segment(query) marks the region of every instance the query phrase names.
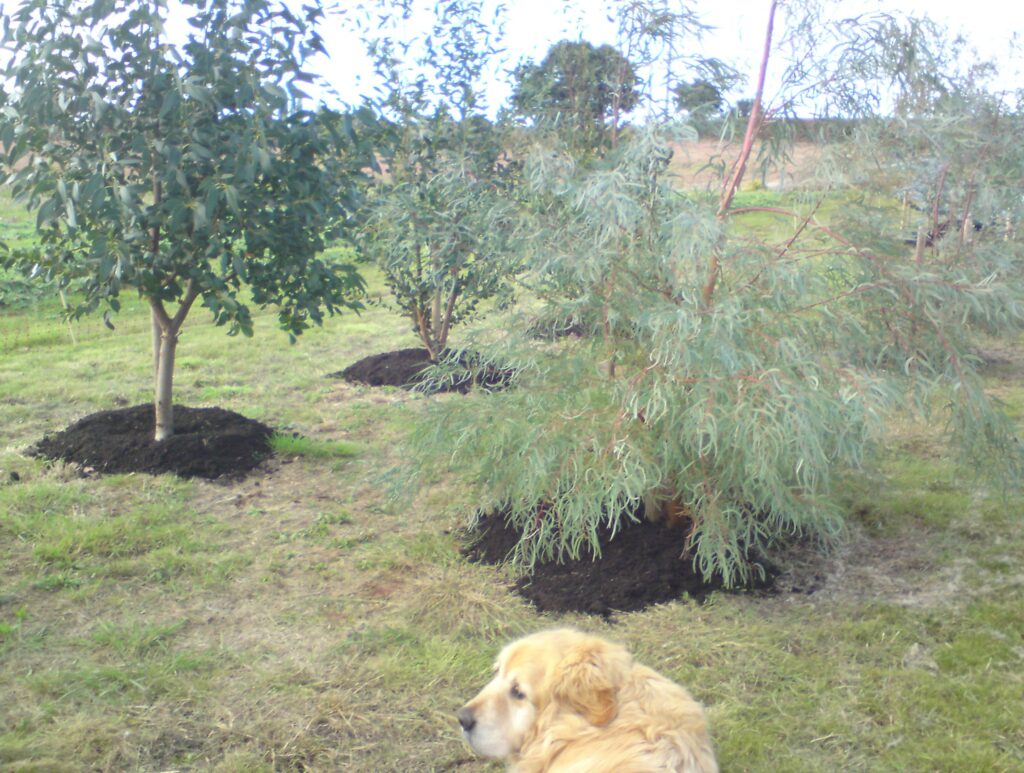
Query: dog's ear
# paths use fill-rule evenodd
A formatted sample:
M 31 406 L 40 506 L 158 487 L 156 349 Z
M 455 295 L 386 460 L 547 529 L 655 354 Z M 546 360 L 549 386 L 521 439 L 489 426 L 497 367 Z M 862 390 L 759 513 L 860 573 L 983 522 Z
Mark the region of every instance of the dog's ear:
M 582 715 L 592 724 L 599 726 L 607 725 L 615 716 L 617 709 L 617 693 L 626 678 L 632 663 L 631 657 L 623 647 L 596 639 L 574 645 L 558 665 L 553 686 L 553 696 L 555 700 Z

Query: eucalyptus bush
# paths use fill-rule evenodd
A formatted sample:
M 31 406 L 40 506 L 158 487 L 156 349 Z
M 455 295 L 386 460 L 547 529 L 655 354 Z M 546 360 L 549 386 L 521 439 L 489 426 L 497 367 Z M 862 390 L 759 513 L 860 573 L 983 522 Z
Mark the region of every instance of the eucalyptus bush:
M 170 42 L 164 28 L 170 10 L 165 0 L 26 0 L 4 18 L 5 84 L 0 100 L 0 142 L 4 156 L 3 182 L 36 213 L 39 248 L 13 250 L 4 261 L 74 293 L 73 317 L 104 307 L 105 321 L 120 308 L 119 294 L 130 287 L 149 303 L 152 316 L 157 441 L 173 434 L 172 387 L 175 353 L 182 324 L 197 301 L 231 334 L 252 335 L 252 319 L 240 288 L 247 285 L 255 305 L 279 307 L 279 323 L 293 338 L 328 313 L 357 306 L 363 282 L 351 264 L 328 264 L 318 257 L 328 237 L 355 208 L 356 181 L 367 161 L 352 142 L 351 117 L 304 109 L 305 58 L 324 49 L 315 27 L 323 13 L 317 4 L 294 12 L 287 3 L 264 0 L 182 0 L 180 12 L 190 20 L 184 44 Z
M 507 155 L 504 132 L 487 118 L 479 80 L 495 47 L 491 27 L 482 19 L 483 7 L 477 0 L 445 0 L 434 5 L 435 22 L 420 54 L 409 68 L 395 53 L 401 46 L 394 38 L 378 33 L 368 43 L 386 85 L 376 106 L 386 130 L 380 136 L 377 149 L 384 172 L 376 178 L 365 200 L 357 243 L 362 256 L 377 263 L 397 306 L 409 319 L 432 359 L 436 361 L 447 345 L 452 327 L 479 313 L 481 301 L 492 300 L 499 308 L 512 301 L 512 280 L 520 266 L 509 240 L 515 217 L 514 189 L 518 164 Z
M 829 29 L 844 46 L 817 60 L 795 45 L 824 26 L 790 15 L 781 40 L 790 54 L 789 87 L 773 105 L 764 96 L 776 11 L 774 3 L 746 132 L 716 191 L 683 190 L 669 172 L 674 151 L 693 137 L 691 130 L 654 122 L 623 137 L 600 163 L 579 164 L 571 155 L 550 150 L 530 156 L 523 171 L 532 194 L 550 203 L 523 244 L 533 273 L 573 291 L 545 296 L 555 316 L 595 320 L 588 336 L 551 345 L 530 339 L 523 320 L 502 330 L 485 355 L 519 365 L 518 389 L 431 406 L 412 439 L 414 471 L 423 479 L 453 471 L 479 492 L 482 510 L 499 509 L 523 534 L 514 557 L 524 566 L 597 548 L 598 530 L 643 515 L 680 521 L 680 551 L 689 552 L 701 572 L 734 585 L 757 570 L 756 555 L 785 535 L 803 534 L 829 544 L 840 536 L 845 522 L 831 495 L 835 475 L 861 466 L 894 414 L 905 411 L 942 422 L 968 462 L 1004 481 L 1019 481 L 1023 457 L 1013 424 L 987 396 L 977 372 L 977 341 L 984 335 L 1017 335 L 1024 327 L 1020 239 L 999 218 L 1020 216 L 1019 179 L 1024 163 L 1016 144 L 1023 116 L 967 72 L 935 72 L 951 62 L 942 56 L 914 58 L 931 65 L 908 82 L 894 53 L 942 40 L 914 34 L 887 16 Z M 808 189 L 755 206 L 742 206 L 738 193 L 766 120 L 793 110 L 803 98 L 849 97 L 861 90 L 853 137 L 824 148 L 818 178 Z M 926 190 L 928 202 L 953 216 L 953 227 L 924 246 L 906 243 L 899 196 L 908 189 Z M 897 91 L 919 89 L 924 76 L 941 86 L 934 99 L 883 102 Z M 979 217 L 985 228 L 964 227 Z

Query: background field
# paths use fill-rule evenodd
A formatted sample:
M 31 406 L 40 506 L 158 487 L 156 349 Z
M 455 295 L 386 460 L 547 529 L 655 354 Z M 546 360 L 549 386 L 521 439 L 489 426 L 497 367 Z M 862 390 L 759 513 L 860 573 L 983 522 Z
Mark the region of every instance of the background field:
M 707 706 L 722 767 L 726 771 L 1013 771 L 1024 769 L 1024 499 L 981 489 L 951 461 L 935 427 L 902 424 L 870 468 L 842 483 L 852 529 L 843 549 L 826 559 L 797 544 L 782 558 L 790 568 L 774 595 L 716 594 L 703 606 L 685 600 L 608 620 L 539 614 L 507 591 L 507 574 L 462 559 L 460 530 L 473 510 L 473 495 L 441 480 L 413 501 L 390 499 L 388 471 L 403 462 L 403 432 L 427 400 L 473 399 L 352 386 L 326 377 L 365 355 L 417 344 L 405 322 L 382 307 L 336 318 L 290 347 L 270 315 L 259 316 L 254 339 L 231 339 L 195 310 L 180 345 L 175 399 L 185 405 L 226 407 L 306 438 L 241 482 L 210 482 L 132 475 L 96 477 L 26 457 L 23 449 L 42 436 L 96 410 L 145 402 L 151 398 L 148 315 L 130 303 L 111 333 L 96 319 L 70 327 L 58 319 L 59 302 L 51 298 L 0 312 L 0 769 L 24 771 L 100 770 L 479 771 L 502 769 L 474 759 L 460 741 L 453 712 L 484 683 L 494 654 L 508 638 L 546 626 L 573 624 L 627 643 L 641 660 L 687 685 Z M 1024 353 L 1011 345 L 989 349 L 988 386 L 1017 416 L 1024 415 Z M 5 203 L 4 228 L 13 234 L 25 217 Z M 381 292 L 380 278 L 369 272 L 373 292 Z

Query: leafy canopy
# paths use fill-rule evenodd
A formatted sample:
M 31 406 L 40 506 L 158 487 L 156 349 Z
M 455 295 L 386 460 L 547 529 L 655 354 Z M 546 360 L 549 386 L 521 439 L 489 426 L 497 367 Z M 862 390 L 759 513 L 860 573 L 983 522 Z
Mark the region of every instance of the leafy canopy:
M 129 287 L 159 306 L 176 303 L 185 313 L 196 298 L 232 333 L 252 334 L 252 319 L 239 289 L 248 284 L 254 304 L 278 306 L 280 325 L 293 336 L 342 307 L 354 307 L 362 282 L 352 266 L 327 264 L 318 257 L 328 238 L 355 206 L 352 179 L 362 164 L 351 140 L 351 118 L 304 108 L 305 58 L 324 49 L 315 27 L 323 12 L 315 4 L 294 12 L 286 3 L 267 0 L 183 0 L 180 13 L 189 19 L 190 30 L 183 45 L 171 44 L 164 28 L 169 8 L 164 0 L 25 0 L 4 22 L 4 47 L 12 54 L 4 72 L 7 85 L 0 99 L 0 140 L 7 169 L 4 180 L 37 214 L 40 248 L 16 252 L 9 260 L 77 291 L 76 316 L 104 305 L 107 314 L 118 309 L 121 290 Z
M 719 88 L 712 82 L 705 79 L 696 79 L 689 82 L 680 82 L 673 89 L 677 108 L 696 116 L 707 116 L 719 113 L 724 105 L 724 99 Z
M 606 138 L 608 123 L 618 113 L 627 113 L 639 103 L 639 77 L 632 63 L 616 48 L 607 44 L 596 46 L 586 41 L 565 41 L 554 43 L 540 63 L 529 62 L 519 66 L 514 73 L 516 82 L 511 101 L 516 112 L 538 124 L 561 126 L 565 133 L 584 145 L 597 146 Z
M 533 195 L 548 204 L 522 241 L 533 274 L 566 291 L 545 293 L 549 318 L 584 320 L 583 336 L 553 344 L 532 339 L 525 313 L 479 340 L 486 360 L 519 364 L 518 388 L 431 407 L 412 438 L 415 472 L 426 479 L 449 470 L 479 489 L 482 509 L 499 508 L 523 534 L 515 555 L 524 566 L 597 548 L 598 527 L 617 528 L 630 518 L 679 518 L 679 543 L 704 574 L 735 583 L 757 570 L 757 555 L 787 535 L 802 534 L 828 544 L 841 536 L 845 520 L 832 495 L 835 477 L 864 466 L 894 416 L 904 413 L 943 423 L 965 462 L 1003 482 L 1018 483 L 1024 471 L 1024 454 L 1013 423 L 988 395 L 978 373 L 978 346 L 989 336 L 1017 336 L 1024 328 L 1023 252 L 1017 224 L 1024 213 L 1018 182 L 1024 165 L 1018 140 L 1024 116 L 984 89 L 975 71 L 957 72 L 937 39 L 883 16 L 831 28 L 787 5 L 782 48 L 793 53 L 778 102 L 764 100 L 766 53 L 742 146 L 733 150 L 717 193 L 687 189 L 671 175 L 671 158 L 693 135 L 655 122 L 625 135 L 603 158 L 582 163 L 564 147 L 544 149 L 526 159 L 524 174 Z M 818 149 L 822 163 L 803 189 L 748 196 L 741 191 L 747 162 L 756 154 L 764 117 L 783 115 L 806 99 L 857 116 L 850 130 Z M 922 68 L 909 80 L 899 67 L 910 47 Z M 911 217 L 899 203 L 909 189 L 925 202 Z M 789 152 L 771 140 L 759 144 L 765 154 Z M 817 44 L 827 46 L 827 56 L 809 56 Z M 930 238 L 914 239 L 919 226 Z
M 377 108 L 387 129 L 380 137 L 377 149 L 386 172 L 375 180 L 367 196 L 358 242 L 361 254 L 381 267 L 398 308 L 406 314 L 433 360 L 445 349 L 452 327 L 477 313 L 482 301 L 496 298 L 500 306 L 512 300 L 511 279 L 519 268 L 508 238 L 514 211 L 512 196 L 517 166 L 507 158 L 504 132 L 487 118 L 479 79 L 497 47 L 488 25 L 482 20 L 483 6 L 474 0 L 445 0 L 435 5 L 435 22 L 416 64 L 418 75 L 412 77 L 395 54 L 399 44 L 391 36 L 377 36 L 368 42 L 387 86 Z

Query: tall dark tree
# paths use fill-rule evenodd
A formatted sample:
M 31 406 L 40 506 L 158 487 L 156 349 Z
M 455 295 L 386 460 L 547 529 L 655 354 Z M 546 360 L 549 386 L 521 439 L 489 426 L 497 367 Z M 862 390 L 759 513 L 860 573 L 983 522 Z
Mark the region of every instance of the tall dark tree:
M 696 116 L 710 116 L 721 111 L 724 101 L 721 91 L 714 83 L 705 79 L 696 79 L 689 82 L 679 82 L 673 90 L 675 96 L 677 108 Z
M 736 101 L 735 106 L 736 111 L 739 117 L 744 119 L 749 118 L 753 107 L 754 101 L 752 98 L 742 98 Z
M 70 312 L 77 316 L 104 306 L 106 319 L 120 308 L 120 293 L 129 288 L 144 298 L 151 308 L 155 381 L 155 439 L 173 435 L 172 386 L 176 347 L 183 322 L 197 301 L 232 333 L 252 334 L 252 319 L 241 289 L 247 285 L 253 304 L 279 308 L 279 325 L 294 337 L 328 313 L 356 305 L 362 281 L 352 265 L 329 265 L 318 257 L 329 234 L 353 206 L 353 181 L 366 161 L 346 147 L 349 125 L 333 112 L 302 110 L 305 58 L 324 49 L 315 27 L 323 14 L 318 3 L 295 11 L 288 3 L 271 0 L 181 0 L 191 28 L 183 45 L 173 45 L 163 32 L 170 11 L 166 0 L 28 0 L 4 20 L 4 46 L 10 53 L 0 115 L 0 144 L 5 149 L 3 181 L 36 213 L 40 247 L 9 256 L 7 261 L 53 279 L 81 300 Z
M 610 120 L 635 108 L 640 99 L 639 78 L 633 64 L 617 49 L 610 45 L 595 46 L 587 41 L 565 41 L 554 44 L 540 63 L 525 63 L 515 70 L 516 85 L 512 97 L 513 108 L 521 115 L 538 123 L 560 126 L 575 144 L 596 147 L 606 139 Z

